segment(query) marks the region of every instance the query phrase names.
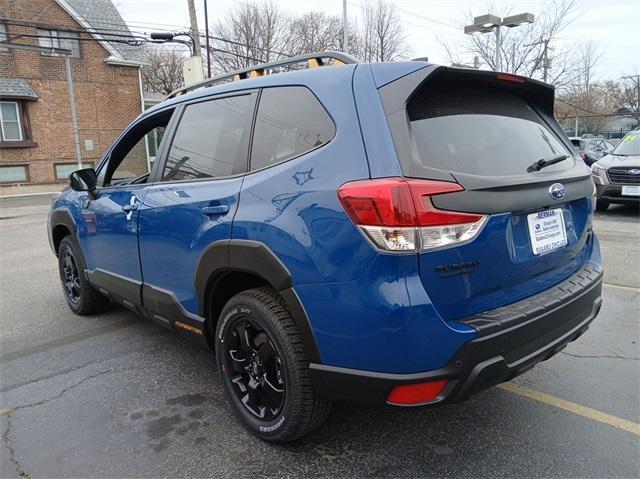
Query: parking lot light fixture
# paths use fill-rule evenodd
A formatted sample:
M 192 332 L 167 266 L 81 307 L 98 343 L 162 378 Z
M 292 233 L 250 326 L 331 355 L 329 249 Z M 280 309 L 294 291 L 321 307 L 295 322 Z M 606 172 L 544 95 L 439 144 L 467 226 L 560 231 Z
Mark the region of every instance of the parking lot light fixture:
M 535 15 L 531 13 L 522 13 L 520 14 L 514 15 L 504 18 L 502 25 L 510 28 L 515 27 L 526 24 L 532 24 L 535 20 Z
M 502 18 L 492 14 L 487 14 L 475 17 L 473 24 L 464 27 L 464 34 L 475 35 L 494 31 L 496 36 L 496 41 L 495 62 L 494 69 L 498 72 L 501 68 L 501 56 L 500 58 L 502 40 L 501 31 L 502 26 L 511 28 L 526 24 L 532 24 L 535 20 L 535 16 L 531 13 L 526 12 Z

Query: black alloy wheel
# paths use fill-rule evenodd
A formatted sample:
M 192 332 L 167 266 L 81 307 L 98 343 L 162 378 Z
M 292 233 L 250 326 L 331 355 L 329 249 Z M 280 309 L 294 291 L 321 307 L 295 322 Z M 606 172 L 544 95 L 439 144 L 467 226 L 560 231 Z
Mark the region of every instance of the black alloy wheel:
M 67 297 L 72 303 L 76 304 L 80 302 L 81 287 L 77 264 L 70 249 L 66 248 L 62 253 L 62 262 L 63 282 Z
M 86 315 L 96 313 L 104 310 L 109 305 L 109 299 L 94 288 L 89 282 L 85 274 L 85 264 L 82 252 L 76 240 L 70 234 L 62 239 L 58 247 L 57 251 L 59 270 L 59 275 L 65 299 L 68 305 L 73 312 L 80 315 Z
M 233 392 L 238 400 L 249 412 L 262 421 L 271 421 L 279 416 L 284 404 L 286 391 L 285 374 L 282 361 L 276 347 L 266 331 L 251 319 L 242 316 L 237 318 L 229 325 L 224 336 L 223 348 L 230 380 L 233 385 Z
M 309 364 L 298 328 L 282 297 L 271 288 L 261 287 L 238 293 L 227 302 L 216 322 L 215 334 L 217 364 L 222 376 L 222 381 L 234 411 L 243 425 L 259 438 L 270 442 L 281 443 L 290 442 L 314 430 L 322 424 L 330 412 L 331 402 L 319 397 L 312 383 L 309 373 Z

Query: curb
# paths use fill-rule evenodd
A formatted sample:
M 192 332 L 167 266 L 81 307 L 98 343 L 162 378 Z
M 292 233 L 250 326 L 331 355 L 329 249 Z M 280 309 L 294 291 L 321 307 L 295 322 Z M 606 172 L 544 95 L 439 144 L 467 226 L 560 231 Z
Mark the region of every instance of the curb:
M 0 200 L 7 199 L 16 198 L 20 198 L 36 196 L 44 196 L 49 195 L 51 196 L 56 195 L 60 192 L 40 192 L 38 193 L 26 193 L 20 194 L 4 195 L 0 195 Z

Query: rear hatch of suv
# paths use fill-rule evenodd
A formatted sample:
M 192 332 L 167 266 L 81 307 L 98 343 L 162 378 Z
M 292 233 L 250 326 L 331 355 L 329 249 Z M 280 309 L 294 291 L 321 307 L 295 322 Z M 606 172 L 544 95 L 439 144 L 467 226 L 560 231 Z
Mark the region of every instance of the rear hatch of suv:
M 420 240 L 418 259 L 422 282 L 440 315 L 446 320 L 454 320 L 483 312 L 527 298 L 561 282 L 578 270 L 589 257 L 592 245 L 591 234 L 593 184 L 588 168 L 576 158 L 574 149 L 553 117 L 554 90 L 546 84 L 515 76 L 431 66 L 418 84 L 407 78 L 380 90 L 404 177 L 410 186 L 418 215 L 421 209 L 450 213 L 442 225 L 435 221 L 418 223 Z M 464 225 L 456 230 L 456 222 Z

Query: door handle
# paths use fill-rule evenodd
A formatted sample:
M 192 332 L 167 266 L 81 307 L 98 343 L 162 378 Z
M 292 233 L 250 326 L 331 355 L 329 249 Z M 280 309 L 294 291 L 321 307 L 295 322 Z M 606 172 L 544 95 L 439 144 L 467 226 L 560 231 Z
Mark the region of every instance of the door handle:
M 132 214 L 133 211 L 138 209 L 138 203 L 136 195 L 132 195 L 128 204 L 122 206 L 122 211 L 126 213 L 126 219 L 130 221 Z
M 227 205 L 217 205 L 213 206 L 203 207 L 203 213 L 208 216 L 219 216 L 227 214 L 229 211 L 229 206 Z

